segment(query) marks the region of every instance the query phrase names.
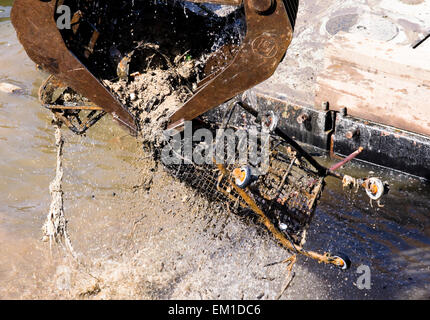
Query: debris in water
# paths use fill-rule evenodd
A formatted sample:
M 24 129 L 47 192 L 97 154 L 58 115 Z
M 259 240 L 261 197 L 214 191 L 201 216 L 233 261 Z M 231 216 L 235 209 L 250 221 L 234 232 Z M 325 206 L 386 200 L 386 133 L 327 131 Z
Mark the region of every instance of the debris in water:
M 23 92 L 23 89 L 21 87 L 8 83 L 0 83 L 0 91 L 6 93 L 12 94 L 13 93 L 19 93 Z

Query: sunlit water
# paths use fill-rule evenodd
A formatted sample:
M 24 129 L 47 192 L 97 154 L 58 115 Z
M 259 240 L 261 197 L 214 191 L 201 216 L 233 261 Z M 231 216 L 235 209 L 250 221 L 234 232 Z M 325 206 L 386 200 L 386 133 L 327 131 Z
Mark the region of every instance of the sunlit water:
M 37 99 L 37 91 L 45 75 L 37 71 L 18 42 L 13 28 L 8 18 L 12 1 L 0 1 L 0 81 L 17 85 L 23 88 L 23 94 L 0 94 L 0 298 L 22 298 L 43 297 L 42 282 L 56 272 L 55 263 L 46 258 L 48 254 L 47 244 L 40 242 L 42 225 L 49 207 L 48 186 L 54 175 L 55 155 L 53 131 L 49 112 L 41 108 Z M 309 234 L 308 248 L 344 252 L 352 258 L 353 265 L 348 277 L 357 278 L 355 271 L 361 264 L 369 266 L 372 272 L 372 290 L 359 291 L 354 287 L 343 286 L 334 297 L 430 298 L 430 186 L 418 179 L 368 165 L 355 163 L 347 166 L 344 171 L 356 176 L 366 176 L 369 171 L 374 171 L 373 175 L 382 177 L 391 184 L 391 193 L 383 200 L 384 208 L 371 208 L 367 197 L 362 193 L 344 192 L 338 181 L 330 178 Z M 66 133 L 66 171 L 65 178 L 66 210 L 80 216 L 74 218 L 80 221 L 74 232 L 80 236 L 74 242 L 78 248 L 91 238 L 94 230 L 106 230 L 105 235 L 115 231 L 116 223 L 125 223 L 120 208 L 104 207 L 105 202 L 114 203 L 112 196 L 119 190 L 126 190 L 131 187 L 123 182 L 126 175 L 133 174 L 129 166 L 135 157 L 138 144 L 107 117 L 84 137 L 76 137 Z M 313 265 L 309 262 L 311 271 L 335 283 L 338 279 L 329 275 L 326 269 Z

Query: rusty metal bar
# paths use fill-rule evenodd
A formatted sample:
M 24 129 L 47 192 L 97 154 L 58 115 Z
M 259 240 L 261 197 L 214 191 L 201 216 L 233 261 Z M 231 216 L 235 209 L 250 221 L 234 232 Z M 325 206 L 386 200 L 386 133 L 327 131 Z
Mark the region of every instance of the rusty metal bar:
M 57 105 L 45 105 L 46 108 L 52 110 L 86 110 L 97 111 L 101 111 L 104 109 L 102 108 L 94 105 L 76 106 Z
M 364 149 L 365 148 L 361 147 L 356 151 L 340 162 L 331 167 L 329 170 L 333 172 L 337 170 L 347 163 L 351 161 L 357 157 Z

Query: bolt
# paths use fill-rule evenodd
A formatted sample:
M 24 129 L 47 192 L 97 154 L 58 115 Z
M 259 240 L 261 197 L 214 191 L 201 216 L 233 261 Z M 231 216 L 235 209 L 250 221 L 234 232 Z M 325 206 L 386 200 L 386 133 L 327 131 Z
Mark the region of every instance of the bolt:
M 301 124 L 309 120 L 309 118 L 310 118 L 308 114 L 304 113 L 302 114 L 297 118 L 297 122 L 300 124 Z
M 266 13 L 267 12 L 271 9 L 272 9 L 274 2 L 273 0 L 251 0 L 250 2 L 251 6 L 257 13 L 262 14 Z
M 360 131 L 357 127 L 357 129 L 349 131 L 345 134 L 345 136 L 347 139 L 351 139 L 355 137 L 358 137 L 360 135 Z
M 322 105 L 322 109 L 325 111 L 329 111 L 329 109 L 330 105 L 328 101 L 327 102 L 323 102 Z
M 343 116 L 347 116 L 347 108 L 345 107 L 346 108 L 342 108 L 340 111 L 341 115 Z

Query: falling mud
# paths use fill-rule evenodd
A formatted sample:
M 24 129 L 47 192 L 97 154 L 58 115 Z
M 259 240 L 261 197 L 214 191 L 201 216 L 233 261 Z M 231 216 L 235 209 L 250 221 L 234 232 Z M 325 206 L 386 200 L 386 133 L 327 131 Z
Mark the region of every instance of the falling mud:
M 161 146 L 163 139 L 163 131 L 166 129 L 169 118 L 193 93 L 193 89 L 196 85 L 197 74 L 201 73 L 199 66 L 202 64 L 193 59 L 187 59 L 187 55 L 185 54 L 175 59 L 175 65 L 172 65 L 169 58 L 165 56 L 170 65 L 168 69 L 164 70 L 160 68 L 152 69 L 150 68 L 151 61 L 143 72 L 133 75 L 131 81 L 121 80 L 114 82 L 106 80 L 104 82 L 119 98 L 122 103 L 128 106 L 129 110 L 135 115 L 139 122 L 140 137 L 145 144 L 150 144 L 154 149 Z M 149 61 L 153 56 L 148 57 Z

